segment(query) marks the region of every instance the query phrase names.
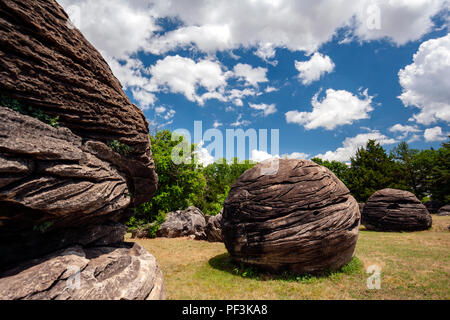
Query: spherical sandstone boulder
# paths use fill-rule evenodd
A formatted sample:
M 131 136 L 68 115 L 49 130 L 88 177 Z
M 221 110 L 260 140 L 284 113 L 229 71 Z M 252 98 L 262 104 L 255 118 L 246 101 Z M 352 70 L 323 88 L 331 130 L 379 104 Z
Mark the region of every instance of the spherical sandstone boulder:
M 387 188 L 375 192 L 367 201 L 362 214 L 362 219 L 361 223 L 369 230 L 380 231 L 415 231 L 426 230 L 430 228 L 432 224 L 432 220 L 431 216 L 426 208 L 416 196 L 410 192 L 401 190 Z
M 337 270 L 352 259 L 359 232 L 360 215 L 357 202 L 350 194 L 346 186 L 328 169 L 308 160 L 286 159 L 273 159 L 258 164 L 244 173 L 234 184 L 224 205 L 222 221 L 222 233 L 225 245 L 234 261 L 251 264 L 271 272 L 289 271 L 295 273 L 320 273 L 326 270 Z

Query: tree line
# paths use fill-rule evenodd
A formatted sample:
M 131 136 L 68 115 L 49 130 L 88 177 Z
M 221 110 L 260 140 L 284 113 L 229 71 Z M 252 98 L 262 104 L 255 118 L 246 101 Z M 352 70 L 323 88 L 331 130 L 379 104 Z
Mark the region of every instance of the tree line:
M 352 195 L 360 202 L 364 202 L 376 191 L 387 187 L 405 190 L 412 192 L 422 201 L 435 200 L 445 204 L 450 203 L 450 142 L 446 142 L 438 149 L 418 150 L 410 148 L 406 142 L 401 142 L 388 153 L 380 144 L 373 140 L 369 140 L 365 146 L 358 149 L 355 155 L 350 159 L 350 165 L 337 161 L 329 161 L 315 158 L 311 160 L 330 169 L 349 189 Z M 175 147 L 181 143 L 187 143 L 182 136 L 174 136 L 169 130 L 162 130 L 150 136 L 154 162 L 159 179 L 158 188 L 152 200 L 135 208 L 135 214 L 128 223 L 131 228 L 151 223 L 155 232 L 167 213 L 173 211 L 185 209 L 189 206 L 197 206 L 204 214 L 214 215 L 218 214 L 222 208 L 231 186 L 243 172 L 251 168 L 256 164 L 251 161 L 239 161 L 236 157 L 230 161 L 218 161 L 206 166 L 199 165 L 194 144 L 188 146 L 192 152 L 189 161 L 177 164 L 172 161 L 172 153 Z

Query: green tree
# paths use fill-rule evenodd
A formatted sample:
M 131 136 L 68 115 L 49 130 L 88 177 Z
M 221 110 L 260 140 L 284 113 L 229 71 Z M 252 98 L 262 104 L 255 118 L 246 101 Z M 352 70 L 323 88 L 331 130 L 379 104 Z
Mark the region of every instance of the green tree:
M 405 142 L 401 142 L 391 150 L 390 157 L 393 161 L 392 166 L 392 174 L 393 178 L 392 187 L 412 192 L 421 199 L 425 195 L 426 189 L 424 183 L 419 178 L 418 172 L 421 170 L 419 162 L 415 161 L 416 157 L 419 152 L 419 150 L 409 148 L 409 145 Z
M 347 187 L 348 186 L 353 196 L 359 201 L 365 202 L 375 191 L 385 188 L 390 187 L 392 183 L 392 166 L 393 162 L 386 153 L 382 146 L 373 140 L 369 140 L 365 146 L 358 149 L 355 156 L 351 158 L 351 166 L 349 170 L 348 181 Z
M 225 159 L 222 159 L 205 167 L 203 171 L 207 184 L 204 197 L 205 201 L 201 209 L 204 213 L 212 215 L 218 214 L 223 206 L 223 203 L 227 197 L 232 184 L 247 170 L 253 167 L 255 164 L 248 160 L 244 161 L 239 161 L 236 157 L 228 163 Z
M 198 170 L 198 165 L 192 155 L 188 155 L 188 163 L 175 164 L 172 160 L 172 152 L 175 146 L 186 143 L 191 152 L 195 149 L 195 145 L 190 145 L 184 140 L 183 136 L 178 136 L 173 139 L 172 134 L 169 130 L 158 131 L 155 136 L 150 136 L 152 146 L 152 150 L 156 171 L 158 175 L 158 188 L 152 200 L 135 208 L 135 215 L 128 225 L 137 225 L 159 220 L 158 217 L 172 211 L 184 209 L 191 205 L 199 206 L 202 202 L 206 185 L 206 181 L 201 170 Z
M 435 151 L 434 158 L 434 164 L 431 170 L 429 177 L 429 187 L 431 194 L 433 200 L 437 200 L 446 204 L 450 204 L 450 141 L 446 141 L 448 142 L 443 143 L 441 148 Z

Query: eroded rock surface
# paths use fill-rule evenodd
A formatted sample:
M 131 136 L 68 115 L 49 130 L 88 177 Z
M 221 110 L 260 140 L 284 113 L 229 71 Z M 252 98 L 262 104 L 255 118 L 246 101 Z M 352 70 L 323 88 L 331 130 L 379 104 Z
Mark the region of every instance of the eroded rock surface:
M 130 102 L 108 65 L 99 53 L 68 20 L 68 16 L 55 0 L 0 0 L 0 272 L 5 272 L 0 277 L 0 299 L 137 299 L 162 297 L 162 276 L 153 258 L 140 247 L 129 248 L 123 242 L 126 229 L 123 223 L 131 217 L 133 207 L 151 199 L 157 187 L 157 178 L 151 153 L 148 124 L 142 111 Z M 81 267 L 82 289 L 78 291 L 65 291 L 63 285 L 72 265 Z M 20 264 L 22 269 L 10 270 Z
M 197 240 L 206 240 L 206 236 L 205 231 L 206 223 L 205 218 L 201 210 L 195 207 L 191 206 L 185 210 L 178 210 L 174 212 L 169 212 L 167 215 L 165 221 L 161 225 L 159 229 L 156 233 L 157 237 L 164 237 L 171 238 L 191 236 Z
M 426 208 L 416 196 L 410 192 L 401 190 L 387 188 L 375 192 L 367 201 L 362 214 L 362 219 L 361 223 L 369 230 L 380 231 L 415 231 L 426 230 L 430 228 L 432 224 L 432 218 Z
M 446 216 L 450 215 L 450 205 L 446 205 L 442 207 L 438 210 L 438 216 Z
M 297 273 L 319 273 L 331 269 L 338 269 L 350 261 L 353 256 L 359 230 L 360 215 L 357 202 L 350 194 L 348 189 L 331 171 L 308 160 L 282 159 L 278 161 L 278 170 L 273 170 L 274 162 L 266 161 L 245 172 L 233 185 L 224 206 L 222 221 L 222 233 L 226 247 L 234 260 L 255 265 L 273 272 L 285 270 Z
M 205 215 L 206 225 L 205 229 L 206 239 L 210 242 L 223 242 L 222 231 L 222 225 L 221 227 L 222 219 L 222 213 L 219 214 L 214 216 Z
M 118 159 L 114 163 L 127 178 L 129 192 L 133 195 L 132 199 L 136 204 L 150 200 L 155 190 L 157 178 L 155 172 L 150 148 L 148 124 L 141 110 L 131 103 L 123 91 L 120 83 L 111 71 L 108 65 L 101 55 L 84 37 L 79 30 L 68 25 L 68 16 L 55 0 L 2 0 L 0 10 L 0 94 L 14 98 L 25 106 L 30 106 L 52 117 L 58 116 L 60 126 L 68 128 L 82 140 L 90 140 L 105 143 L 116 140 L 127 145 L 132 149 L 126 158 L 116 155 Z M 110 149 L 105 146 L 96 149 L 94 153 L 98 158 L 111 162 L 112 156 L 102 149 Z M 13 171 L 18 174 L 25 169 L 26 163 L 18 167 Z M 67 152 L 77 152 L 68 148 Z M 13 162 L 8 167 L 13 168 Z
M 0 275 L 0 300 L 115 300 L 124 299 L 128 300 L 165 299 L 165 291 L 162 274 L 154 257 L 137 244 L 123 244 L 116 247 L 104 247 L 84 248 L 79 246 L 71 247 L 39 259 L 31 260 L 16 268 L 7 271 Z

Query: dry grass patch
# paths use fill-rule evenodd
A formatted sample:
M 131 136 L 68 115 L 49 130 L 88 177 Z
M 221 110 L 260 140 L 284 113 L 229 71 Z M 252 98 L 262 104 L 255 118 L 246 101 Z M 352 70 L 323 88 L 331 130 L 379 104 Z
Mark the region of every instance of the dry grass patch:
M 356 250 L 356 256 L 363 265 L 362 269 L 355 268 L 349 272 L 334 273 L 325 277 L 296 277 L 291 275 L 275 277 L 257 273 L 253 275 L 251 269 L 240 268 L 231 264 L 227 257 L 227 252 L 223 244 L 192 240 L 188 238 L 170 239 L 163 238 L 134 240 L 143 246 L 155 256 L 164 273 L 166 289 L 168 299 L 450 299 L 450 233 L 448 229 L 450 217 L 433 216 L 433 228 L 428 231 L 408 233 L 375 232 L 361 230 Z M 368 290 L 366 284 L 368 275 L 365 271 L 367 267 L 374 264 L 381 267 L 381 290 Z

